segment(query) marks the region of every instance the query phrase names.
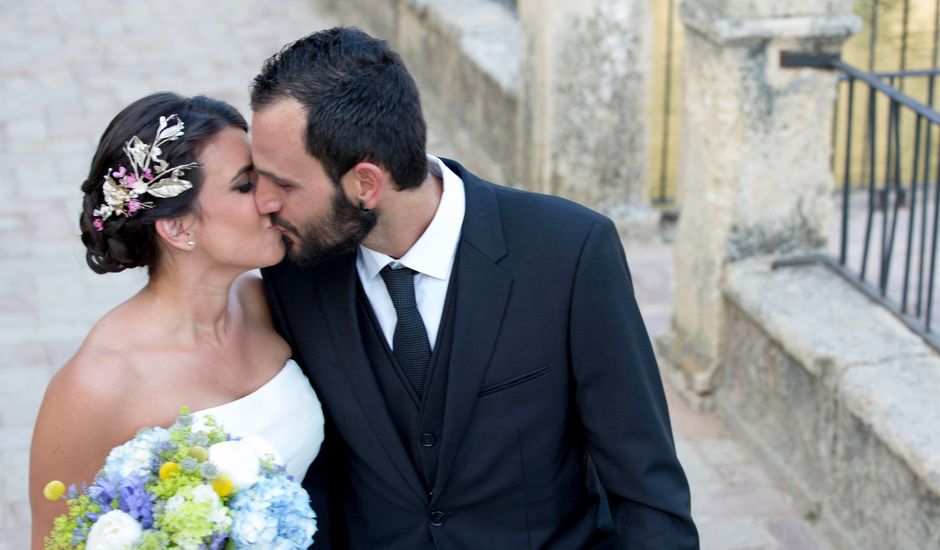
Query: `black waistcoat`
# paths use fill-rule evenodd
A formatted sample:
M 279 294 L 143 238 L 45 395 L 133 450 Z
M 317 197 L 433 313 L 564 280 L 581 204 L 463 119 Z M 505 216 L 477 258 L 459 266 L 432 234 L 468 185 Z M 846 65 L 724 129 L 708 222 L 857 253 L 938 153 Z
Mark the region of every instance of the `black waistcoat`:
M 396 359 L 384 336 L 370 304 L 357 278 L 357 304 L 359 324 L 366 353 L 386 402 L 387 407 L 401 439 L 418 471 L 422 474 L 425 490 L 430 494 L 437 471 L 439 451 L 439 440 L 443 425 L 446 389 L 453 336 L 456 264 L 449 283 L 440 325 L 428 372 L 423 399 L 419 399 Z

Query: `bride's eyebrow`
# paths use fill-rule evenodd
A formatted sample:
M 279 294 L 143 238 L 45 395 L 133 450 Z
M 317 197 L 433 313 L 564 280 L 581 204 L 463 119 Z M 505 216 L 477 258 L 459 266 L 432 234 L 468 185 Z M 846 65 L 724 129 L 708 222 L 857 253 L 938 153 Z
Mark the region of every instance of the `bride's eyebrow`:
M 235 175 L 231 178 L 230 183 L 234 183 L 237 179 L 247 172 L 253 169 L 253 164 L 247 164 L 238 170 Z

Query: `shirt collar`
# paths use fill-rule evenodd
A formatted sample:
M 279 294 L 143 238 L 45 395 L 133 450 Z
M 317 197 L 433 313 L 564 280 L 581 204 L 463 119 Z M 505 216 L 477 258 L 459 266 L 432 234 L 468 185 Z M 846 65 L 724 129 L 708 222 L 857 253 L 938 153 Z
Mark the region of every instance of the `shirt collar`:
M 441 198 L 436 212 L 426 230 L 410 249 L 397 262 L 420 273 L 442 280 L 446 280 L 453 262 L 459 240 L 465 212 L 465 201 L 463 181 L 438 158 L 427 154 L 429 172 L 443 180 L 443 188 Z M 369 281 L 378 275 L 379 271 L 391 262 L 397 261 L 387 255 L 360 245 L 357 260 L 364 270 Z

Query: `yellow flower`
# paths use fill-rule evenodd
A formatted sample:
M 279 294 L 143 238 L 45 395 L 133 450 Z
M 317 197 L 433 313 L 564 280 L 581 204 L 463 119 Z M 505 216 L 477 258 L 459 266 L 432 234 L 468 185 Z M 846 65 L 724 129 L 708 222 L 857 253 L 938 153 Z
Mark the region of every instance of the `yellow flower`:
M 172 477 L 179 475 L 181 471 L 180 466 L 174 462 L 170 461 L 163 464 L 160 468 L 159 472 L 159 476 L 161 480 L 166 480 Z
M 205 462 L 208 458 L 208 452 L 206 448 L 197 446 L 190 449 L 189 454 L 190 456 L 200 462 Z
M 65 493 L 66 489 L 64 483 L 57 480 L 53 480 L 46 484 L 43 490 L 43 494 L 45 498 L 51 501 L 59 501 Z
M 231 479 L 224 475 L 220 475 L 212 481 L 213 490 L 221 497 L 224 497 L 230 495 L 234 489 Z

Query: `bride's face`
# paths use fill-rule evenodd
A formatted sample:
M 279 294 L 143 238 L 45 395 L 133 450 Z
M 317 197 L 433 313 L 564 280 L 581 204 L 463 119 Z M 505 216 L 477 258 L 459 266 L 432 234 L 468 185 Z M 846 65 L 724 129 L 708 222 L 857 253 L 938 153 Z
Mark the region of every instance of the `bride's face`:
M 204 177 L 198 198 L 197 212 L 190 230 L 195 244 L 194 251 L 218 263 L 248 269 L 252 269 L 276 264 L 284 257 L 285 249 L 280 232 L 273 227 L 269 216 L 259 214 L 253 196 L 255 180 L 247 134 L 238 128 L 226 128 L 206 143 L 198 156 L 204 170 Z

